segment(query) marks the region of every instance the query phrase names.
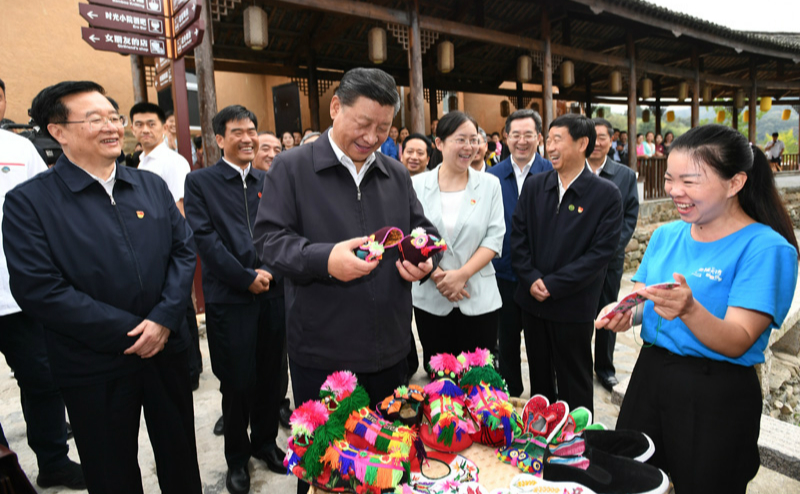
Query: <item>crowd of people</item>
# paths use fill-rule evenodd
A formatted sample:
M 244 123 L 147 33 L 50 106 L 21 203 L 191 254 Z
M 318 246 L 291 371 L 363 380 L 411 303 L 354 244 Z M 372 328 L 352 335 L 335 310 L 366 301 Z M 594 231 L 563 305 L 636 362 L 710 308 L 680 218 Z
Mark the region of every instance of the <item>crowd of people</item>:
M 67 81 L 43 89 L 31 103 L 31 118 L 64 152 L 49 171 L 28 139 L 0 130 L 3 245 L 0 348 L 18 378 L 30 445 L 39 460 L 38 485 L 86 488 L 93 494 L 143 493 L 137 454 L 140 415 L 143 409 L 162 493 L 201 493 L 192 397 L 203 368 L 191 287 L 199 255 L 211 367 L 220 385 L 227 490 L 233 494 L 249 492 L 251 457 L 285 475 L 283 448 L 276 443 L 279 424 L 287 426 L 289 379 L 296 405 L 315 399 L 328 374 L 344 369 L 355 372 L 373 407 L 439 353 L 457 354 L 480 347 L 493 349 L 511 396 L 525 393 L 520 365 L 523 333 L 529 366 L 530 393 L 594 410 L 593 371 L 608 391 L 618 383 L 613 362 L 615 334 L 640 324 L 645 342 L 619 417 L 619 427 L 645 432 L 657 447 L 652 463 L 669 473 L 678 492 L 743 492 L 759 466 L 757 447 L 761 398 L 753 365 L 760 363 L 770 332 L 786 318 L 796 283 L 798 247 L 788 214 L 782 205 L 765 154 L 735 131 L 715 124 L 697 127 L 679 137 L 637 136 L 636 152 L 669 155 L 665 186 L 682 219 L 655 231 L 634 281 L 648 302 L 606 318 L 618 299 L 626 248 L 636 226 L 639 204 L 635 173 L 626 166 L 627 134 L 604 119 L 569 113 L 555 118 L 545 130 L 538 112 L 526 108 L 509 114 L 503 130 L 490 135 L 468 114 L 453 110 L 431 124 L 431 136 L 392 126 L 401 102 L 393 78 L 382 70 L 357 68 L 345 73 L 331 101 L 332 126 L 323 132 L 260 132 L 256 114 L 241 105 L 226 106 L 212 120 L 221 159 L 195 171 L 175 150 L 175 120 L 154 103 L 137 103 L 124 115 L 96 83 Z M 415 265 L 388 248 L 380 260 L 364 260 L 353 252 L 386 226 L 442 238 L 448 248 Z M 126 124 L 141 146 L 140 154 L 120 159 Z M 82 464 L 68 460 L 66 407 Z M 419 362 L 411 321 L 415 321 L 424 361 Z M 203 163 L 203 142 L 197 142 L 191 160 Z M 0 119 L 4 109 L 5 87 L 0 80 Z M 670 288 L 647 288 L 674 279 Z

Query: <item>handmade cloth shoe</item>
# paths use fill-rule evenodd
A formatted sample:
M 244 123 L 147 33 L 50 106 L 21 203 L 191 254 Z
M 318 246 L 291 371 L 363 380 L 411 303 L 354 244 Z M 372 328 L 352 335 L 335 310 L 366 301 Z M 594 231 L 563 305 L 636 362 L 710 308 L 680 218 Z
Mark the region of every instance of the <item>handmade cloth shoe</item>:
M 396 389 L 391 396 L 386 397 L 377 407 L 377 411 L 386 419 L 392 421 L 399 421 L 409 427 L 419 425 L 422 415 L 423 403 L 425 399 L 425 393 L 422 387 L 413 384 L 406 386 L 402 386 Z
M 571 410 L 564 424 L 554 437 L 552 443 L 562 443 L 571 440 L 579 434 L 592 423 L 592 413 L 584 407 L 578 407 L 577 409 Z
M 511 446 L 506 446 L 496 449 L 496 457 L 502 462 L 519 468 L 522 472 L 540 477 L 542 476 L 542 461 L 544 456 L 545 446 L 537 442 L 538 438 L 533 437 L 529 434 L 525 434 L 515 439 Z
M 503 494 L 542 493 L 549 493 L 598 494 L 582 485 L 572 482 L 558 482 L 548 481 L 530 474 L 523 473 L 517 476 L 512 479 L 509 490 L 503 491 L 497 491 Z M 489 494 L 497 494 L 494 490 Z
M 369 240 L 357 248 L 354 252 L 359 258 L 369 262 L 374 261 L 381 260 L 386 249 L 396 246 L 403 238 L 403 232 L 399 228 L 393 227 L 384 227 L 369 236 Z
M 587 449 L 581 456 L 573 457 L 562 457 L 551 455 L 546 450 L 543 465 L 543 478 L 548 481 L 561 482 L 573 482 L 599 493 L 658 494 L 666 492 L 669 485 L 669 481 L 666 475 L 658 468 L 626 458 L 609 454 L 597 449 Z
M 490 446 L 511 445 L 514 436 L 519 435 L 522 429 L 522 423 L 520 418 L 508 398 L 506 383 L 493 367 L 493 355 L 488 350 L 479 348 L 472 352 L 462 353 L 459 358 L 466 370 L 461 377 L 459 382 L 461 388 L 467 395 L 466 403 L 471 414 L 479 422 L 480 430 L 472 435 L 473 440 Z
M 548 448 L 551 455 L 560 457 L 582 455 L 586 449 L 600 450 L 609 454 L 628 458 L 640 462 L 645 462 L 654 454 L 655 448 L 651 439 L 645 434 L 637 431 L 623 430 L 614 431 L 606 430 L 584 430 L 580 435 L 560 444 L 551 444 Z
M 444 252 L 447 248 L 445 241 L 433 235 L 428 234 L 422 227 L 415 229 L 407 236 L 402 239 L 398 245 L 400 251 L 401 259 L 409 261 L 416 266 L 420 263 L 424 262 L 438 251 Z
M 535 395 L 526 405 L 523 417 L 525 425 L 525 432 L 537 436 L 541 436 L 544 443 L 546 444 L 550 443 L 566 421 L 569 411 L 569 407 L 567 403 L 562 400 L 542 408 L 541 404 L 548 402 L 546 398 L 540 395 Z
M 426 493 L 431 492 L 434 487 L 449 482 L 453 487 L 457 483 L 467 483 L 478 482 L 479 469 L 474 462 L 461 455 L 434 451 L 430 451 L 427 459 L 425 465 L 429 463 L 437 463 L 445 465 L 448 472 L 445 476 L 437 478 L 431 478 L 426 475 L 422 467 L 423 463 L 414 457 L 410 464 L 410 474 L 408 484 L 414 491 L 422 492 Z
M 429 365 L 434 381 L 427 385 L 424 390 L 427 397 L 423 410 L 423 414 L 428 423 L 423 423 L 420 429 L 420 435 L 424 444 L 439 451 L 456 452 L 468 448 L 472 443 L 470 436 L 478 430 L 465 404 L 466 396 L 455 382 L 463 369 L 461 362 L 454 356 L 449 354 L 437 354 L 431 358 Z

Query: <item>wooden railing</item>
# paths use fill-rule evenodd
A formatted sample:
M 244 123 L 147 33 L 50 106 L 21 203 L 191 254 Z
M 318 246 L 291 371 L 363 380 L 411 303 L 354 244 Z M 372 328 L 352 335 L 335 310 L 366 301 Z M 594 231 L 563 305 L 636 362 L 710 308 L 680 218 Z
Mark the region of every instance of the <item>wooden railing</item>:
M 667 161 L 665 157 L 657 158 L 647 158 L 639 157 L 637 163 L 639 178 L 639 182 L 643 182 L 643 196 L 642 200 L 650 200 L 668 197 L 664 189 L 664 178 L 667 167 Z
M 797 153 L 791 154 L 784 153 L 782 156 L 781 171 L 798 171 L 800 168 L 800 164 L 799 160 L 800 154 Z

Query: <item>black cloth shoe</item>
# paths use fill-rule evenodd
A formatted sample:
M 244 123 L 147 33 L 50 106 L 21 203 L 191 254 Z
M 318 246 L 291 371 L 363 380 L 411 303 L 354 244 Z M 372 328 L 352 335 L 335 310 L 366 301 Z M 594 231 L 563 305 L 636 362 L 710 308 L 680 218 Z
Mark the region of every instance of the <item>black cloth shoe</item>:
M 66 422 L 67 440 L 72 439 L 74 436 L 72 428 L 70 423 L 68 422 Z
M 284 401 L 281 406 L 279 410 L 279 422 L 280 426 L 286 429 L 290 429 L 290 419 L 293 412 L 288 401 Z
M 192 391 L 195 391 L 199 389 L 199 383 L 200 375 L 198 374 L 190 376 Z
M 549 444 L 548 449 L 551 455 L 563 457 L 573 457 L 582 455 L 587 450 L 599 450 L 608 454 L 628 458 L 640 462 L 644 462 L 651 458 L 655 451 L 654 443 L 647 435 L 639 431 L 625 430 L 585 430 L 572 439 L 559 444 Z
M 222 436 L 224 433 L 224 421 L 222 415 L 215 424 L 213 430 L 213 434 L 217 436 Z
M 70 460 L 67 465 L 55 470 L 40 470 L 35 482 L 42 488 L 61 486 L 76 490 L 86 489 L 86 485 L 80 464 L 74 462 Z
M 250 476 L 247 465 L 237 468 L 229 468 L 226 477 L 226 487 L 231 494 L 247 494 L 250 490 Z
M 283 463 L 286 453 L 280 449 L 276 444 L 274 446 L 260 450 L 260 451 L 252 453 L 252 457 L 265 462 L 269 470 L 276 473 L 286 474 L 287 470 Z
M 614 387 L 619 384 L 619 382 L 616 377 L 614 375 L 606 377 L 599 377 L 600 382 L 603 387 L 610 392 L 613 392 Z

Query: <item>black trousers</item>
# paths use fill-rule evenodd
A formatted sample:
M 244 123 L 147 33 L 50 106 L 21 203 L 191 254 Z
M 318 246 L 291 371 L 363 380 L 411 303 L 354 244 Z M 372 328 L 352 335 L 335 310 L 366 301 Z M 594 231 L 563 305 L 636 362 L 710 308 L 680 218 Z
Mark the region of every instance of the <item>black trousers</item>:
M 649 462 L 670 474 L 677 494 L 718 492 L 723 493 L 745 493 L 747 484 L 757 473 L 760 463 L 757 443 L 760 431 L 762 397 L 759 382 L 754 368 L 702 358 L 678 356 L 660 347 L 647 347 L 642 349 L 632 374 L 628 389 L 619 414 L 617 428 L 637 430 L 645 433 L 654 441 L 655 453 Z
M 615 375 L 615 368 L 613 364 L 613 357 L 616 338 L 616 333 L 605 329 L 600 329 L 595 331 L 595 358 L 594 365 L 595 373 L 601 378 L 607 378 Z M 622 267 L 613 270 L 610 265 L 606 275 L 600 297 L 597 314 L 599 314 L 600 310 L 607 305 L 618 300 L 621 281 L 623 271 Z
M 446 316 L 438 316 L 415 307 L 414 315 L 419 336 L 423 351 L 424 365 L 428 364 L 432 356 L 441 353 L 449 353 L 456 356 L 465 351 L 473 351 L 477 348 L 485 348 L 490 350 L 494 348 L 497 336 L 498 310 L 484 314 L 473 316 L 464 315 L 457 307 Z
M 551 403 L 557 400 L 566 401 L 572 410 L 582 405 L 593 413 L 593 394 L 591 340 L 594 329 L 593 322 L 556 322 L 539 318 L 523 310 L 523 322 L 530 373 L 531 395 L 540 394 L 546 396 Z
M 190 377 L 193 381 L 199 378 L 203 368 L 202 357 L 199 344 L 199 335 L 195 309 L 191 298 L 187 308 L 186 319 L 190 337 L 190 344 L 188 356 Z
M 403 384 L 407 374 L 407 361 L 404 359 L 399 362 L 381 371 L 370 373 L 356 373 L 359 383 L 367 392 L 370 398 L 370 408 L 374 409 L 377 404 L 392 393 L 398 387 Z M 290 360 L 290 367 L 294 400 L 296 406 L 310 400 L 318 400 L 320 388 L 330 374 L 343 369 L 315 369 L 299 365 L 295 362 Z M 298 480 L 297 489 L 297 494 L 304 494 L 309 490 L 309 485 L 302 481 Z
M 69 462 L 64 402 L 60 393 L 53 381 L 48 361 L 43 327 L 25 314 L 20 312 L 0 317 L 0 350 L 5 356 L 7 362 L 14 371 L 19 386 L 22 409 L 26 423 L 28 444 L 36 454 L 39 470 L 53 470 L 63 467 Z
M 279 375 L 282 369 L 282 354 L 285 338 L 285 315 L 284 298 L 259 298 L 249 304 L 206 304 L 206 320 L 209 350 L 213 372 L 221 382 L 226 461 L 229 468 L 238 468 L 246 465 L 252 454 L 273 448 L 278 433 L 279 407 L 284 396 Z
M 499 372 L 506 381 L 510 396 L 520 397 L 524 390 L 521 369 L 521 336 L 523 327 L 522 322 L 522 310 L 514 300 L 514 296 L 518 283 L 497 277 L 497 282 L 502 301 L 502 306 L 499 313 L 498 331 L 499 349 Z
M 202 493 L 195 438 L 193 405 L 187 351 L 173 354 L 160 353 L 144 361 L 143 367 L 137 372 L 97 384 L 62 388 L 89 493 L 94 494 L 142 494 L 143 490 L 137 454 L 140 418 L 143 409 L 148 432 L 154 453 L 159 484 L 162 494 Z

